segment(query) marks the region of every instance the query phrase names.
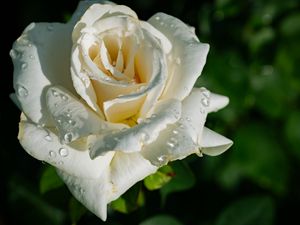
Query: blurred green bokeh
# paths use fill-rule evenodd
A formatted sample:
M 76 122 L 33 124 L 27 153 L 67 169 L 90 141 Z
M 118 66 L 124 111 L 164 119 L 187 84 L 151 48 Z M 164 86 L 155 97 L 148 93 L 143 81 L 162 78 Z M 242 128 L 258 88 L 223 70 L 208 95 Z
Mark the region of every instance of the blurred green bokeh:
M 234 146 L 220 157 L 202 157 L 190 156 L 182 162 L 175 162 L 144 182 L 140 182 L 110 207 L 107 225 L 216 225 L 297 224 L 300 205 L 300 181 L 298 173 L 300 165 L 300 66 L 297 66 L 300 61 L 300 4 L 298 0 L 249 0 L 245 1 L 233 0 L 197 1 L 172 0 L 161 1 L 157 0 L 129 1 L 116 1 L 116 3 L 127 5 L 137 12 L 140 18 L 145 20 L 155 13 L 161 11 L 172 15 L 195 27 L 200 40 L 210 44 L 210 52 L 203 73 L 195 86 L 204 86 L 214 92 L 229 96 L 230 104 L 220 112 L 209 115 L 206 126 L 234 140 Z M 1 189 L 0 224 L 38 224 L 42 225 L 89 224 L 105 224 L 89 212 L 74 199 L 63 184 L 58 180 L 52 169 L 27 155 L 19 145 L 16 138 L 19 113 L 7 97 L 12 90 L 12 64 L 7 56 L 13 42 L 30 22 L 37 21 L 63 22 L 71 15 L 77 5 L 77 1 L 54 1 L 22 0 L 9 3 L 14 10 L 14 16 L 10 25 L 15 27 L 14 31 L 8 34 L 8 39 L 3 50 L 7 62 L 6 75 L 1 98 L 7 107 L 1 110 L 1 124 L 5 125 L 9 121 L 6 133 L 2 136 L 1 159 L 2 185 Z

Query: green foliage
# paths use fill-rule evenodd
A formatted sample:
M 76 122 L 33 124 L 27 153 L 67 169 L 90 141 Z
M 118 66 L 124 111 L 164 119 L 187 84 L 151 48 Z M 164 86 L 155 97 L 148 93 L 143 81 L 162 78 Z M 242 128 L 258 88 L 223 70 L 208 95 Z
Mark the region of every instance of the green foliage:
M 111 202 L 110 207 L 115 210 L 122 213 L 129 213 L 144 205 L 144 196 L 143 192 L 141 188 L 141 183 L 138 183 L 127 191 L 127 192 L 117 199 L 115 201 Z
M 183 225 L 177 219 L 171 216 L 167 215 L 157 215 L 153 217 L 147 219 L 138 225 Z
M 236 201 L 231 204 L 221 212 L 216 221 L 215 225 L 258 225 L 256 224 L 263 225 L 273 225 L 274 209 L 274 205 L 272 199 L 268 197 L 262 196 L 259 197 L 255 196 L 250 196 L 252 197 L 243 198 Z
M 185 162 L 179 161 L 175 161 L 175 162 L 171 164 L 173 171 L 173 179 L 168 183 L 161 188 L 160 191 L 163 204 L 165 201 L 167 196 L 172 193 L 175 192 L 186 190 L 192 188 L 195 184 L 195 177 L 193 173 Z
M 159 189 L 169 182 L 172 178 L 175 175 L 171 166 L 165 165 L 167 166 L 162 167 L 155 173 L 151 175 L 150 175 L 144 179 L 144 184 L 147 189 L 151 191 L 151 190 L 155 190 Z
M 50 166 L 47 166 L 43 172 L 41 177 L 40 180 L 40 191 L 42 194 L 57 188 L 62 186 L 64 185 L 63 181 L 59 178 L 54 167 Z
M 73 225 L 77 224 L 77 223 L 82 216 L 86 213 L 87 209 L 79 202 L 74 198 L 72 196 L 69 203 L 69 209 L 70 217 L 72 224 Z

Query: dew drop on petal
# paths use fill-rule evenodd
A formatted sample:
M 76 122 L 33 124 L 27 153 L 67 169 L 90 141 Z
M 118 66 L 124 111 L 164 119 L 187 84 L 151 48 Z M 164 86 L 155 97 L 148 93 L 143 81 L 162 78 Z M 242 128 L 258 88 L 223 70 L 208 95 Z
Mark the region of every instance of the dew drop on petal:
M 21 67 L 23 70 L 27 69 L 28 65 L 27 63 L 23 63 L 22 62 Z
M 68 156 L 68 150 L 64 148 L 60 148 L 59 151 L 59 155 L 63 157 L 64 157 Z
M 69 98 L 65 95 L 61 95 L 62 100 L 67 101 L 68 99 Z
M 17 95 L 20 97 L 24 97 L 28 96 L 28 91 L 25 87 L 21 85 L 17 85 Z
M 77 123 L 73 120 L 71 119 L 70 119 L 69 118 L 68 123 L 73 126 Z
M 72 133 L 66 133 L 64 136 L 64 141 L 67 143 L 71 142 L 73 138 Z
M 158 16 L 155 17 L 156 20 L 160 20 L 160 17 Z
M 206 107 L 209 106 L 209 99 L 205 97 L 206 98 L 202 98 L 201 101 L 202 105 Z
M 59 165 L 63 165 L 63 162 L 61 161 L 58 162 Z
M 52 138 L 48 133 L 44 138 L 46 141 L 51 142 L 52 140 Z
M 49 155 L 51 158 L 55 158 L 56 157 L 56 153 L 53 151 L 51 151 L 50 150 Z
M 52 90 L 52 94 L 55 98 L 56 97 L 58 96 L 58 92 L 56 90 Z
M 180 132 L 179 131 L 175 129 L 176 130 L 174 130 L 171 132 L 176 135 Z
M 32 55 L 30 55 L 29 58 L 33 60 L 34 59 L 36 58 Z

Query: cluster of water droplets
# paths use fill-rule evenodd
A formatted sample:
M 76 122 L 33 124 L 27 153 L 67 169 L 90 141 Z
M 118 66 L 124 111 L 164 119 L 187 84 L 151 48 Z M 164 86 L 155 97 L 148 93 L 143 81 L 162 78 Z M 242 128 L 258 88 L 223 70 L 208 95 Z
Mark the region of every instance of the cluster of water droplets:
M 73 139 L 73 135 L 71 131 L 76 124 L 76 122 L 72 117 L 71 109 L 65 109 L 67 110 L 63 110 L 60 114 L 55 117 L 55 119 L 58 125 L 64 127 L 66 131 L 63 137 L 63 141 L 66 143 L 70 143 Z M 54 89 L 52 89 L 51 92 L 52 96 L 56 98 L 57 100 L 58 101 L 54 103 L 54 107 L 58 107 L 58 106 L 66 103 L 69 99 L 69 97 L 63 93 L 61 93 Z

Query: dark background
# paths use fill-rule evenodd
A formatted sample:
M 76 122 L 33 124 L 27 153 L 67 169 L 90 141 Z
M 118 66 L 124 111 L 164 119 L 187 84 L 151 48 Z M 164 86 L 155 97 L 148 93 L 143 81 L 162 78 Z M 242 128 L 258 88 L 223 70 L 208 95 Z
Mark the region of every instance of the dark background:
M 231 101 L 227 108 L 208 117 L 207 126 L 234 140 L 235 144 L 230 150 L 218 157 L 209 157 L 199 158 L 192 156 L 184 161 L 185 168 L 189 168 L 186 183 L 191 183 L 180 191 L 169 194 L 166 198 L 165 204 L 161 204 L 164 191 L 148 191 L 140 182 L 139 187 L 143 191 L 145 200 L 141 207 L 127 214 L 111 211 L 107 224 L 139 224 L 152 217 L 164 214 L 165 224 L 205 225 L 280 224 L 299 224 L 300 196 L 299 164 L 300 160 L 300 114 L 299 107 L 300 85 L 299 70 L 300 54 L 300 5 L 298 0 L 272 1 L 262 1 L 217 0 L 213 1 L 155 0 L 134 1 L 115 1 L 130 7 L 144 20 L 159 11 L 170 14 L 195 27 L 200 40 L 210 44 L 211 48 L 203 74 L 196 85 L 204 86 L 213 91 L 229 96 Z M 1 96 L 0 122 L 1 128 L 0 171 L 1 175 L 0 200 L 0 224 L 102 224 L 100 220 L 80 206 L 71 196 L 65 187 L 60 185 L 55 189 L 40 193 L 40 181 L 45 170 L 49 169 L 46 165 L 30 157 L 20 146 L 17 139 L 19 117 L 20 113 L 7 96 L 13 91 L 13 67 L 9 54 L 13 41 L 18 38 L 25 27 L 31 22 L 65 22 L 77 7 L 77 1 L 55 0 L 42 2 L 37 0 L 16 0 L 7 2 L 2 8 L 9 16 L 1 14 Z M 151 219 L 142 225 L 155 224 Z

